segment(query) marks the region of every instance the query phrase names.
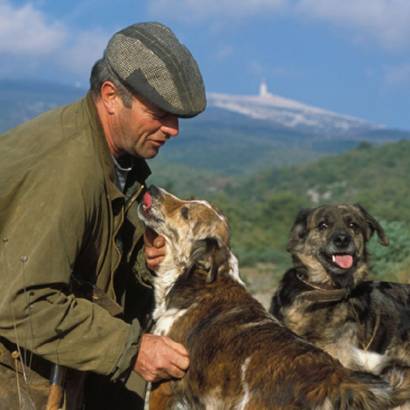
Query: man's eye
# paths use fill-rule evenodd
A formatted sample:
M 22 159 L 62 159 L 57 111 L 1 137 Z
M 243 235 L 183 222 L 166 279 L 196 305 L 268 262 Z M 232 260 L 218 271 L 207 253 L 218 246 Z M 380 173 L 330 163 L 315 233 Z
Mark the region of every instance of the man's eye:
M 187 207 L 182 207 L 181 210 L 181 214 L 184 219 L 188 219 L 189 215 L 189 211 Z

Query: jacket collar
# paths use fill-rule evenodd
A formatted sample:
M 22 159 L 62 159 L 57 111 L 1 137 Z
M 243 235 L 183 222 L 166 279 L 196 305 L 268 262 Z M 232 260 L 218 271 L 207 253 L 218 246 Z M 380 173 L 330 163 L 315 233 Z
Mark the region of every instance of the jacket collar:
M 125 200 L 132 196 L 132 194 L 140 188 L 151 173 L 150 169 L 144 159 L 132 157 L 132 169 L 127 178 L 127 182 L 125 188 L 125 196 L 118 188 L 116 182 L 115 166 L 104 134 L 102 125 L 99 118 L 93 98 L 90 92 L 88 92 L 85 99 L 85 103 L 95 144 L 96 144 L 103 169 L 107 187 L 108 194 L 112 202 L 113 201 L 120 198 Z

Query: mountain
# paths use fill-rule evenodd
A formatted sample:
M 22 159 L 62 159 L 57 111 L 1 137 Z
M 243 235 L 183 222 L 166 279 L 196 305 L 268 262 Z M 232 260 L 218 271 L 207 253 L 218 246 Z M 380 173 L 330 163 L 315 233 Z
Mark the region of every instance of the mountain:
M 256 120 L 264 121 L 273 126 L 315 135 L 339 137 L 356 137 L 375 130 L 383 130 L 385 127 L 355 117 L 339 114 L 276 95 L 271 94 L 267 88 L 266 83 L 261 83 L 259 95 L 229 95 L 217 93 L 208 93 L 208 106 L 214 107 L 243 115 L 244 116 Z
M 169 183 L 175 180 L 174 176 L 195 173 L 210 191 L 219 189 L 229 183 L 231 177 L 247 174 L 269 165 L 277 167 L 311 161 L 324 155 L 341 153 L 353 148 L 363 141 L 376 142 L 383 142 L 410 138 L 410 132 L 390 129 L 355 118 L 338 114 L 270 94 L 266 87 L 261 87 L 261 94 L 253 96 L 238 96 L 213 93 L 208 94 L 208 108 L 204 113 L 193 119 L 181 121 L 180 137 L 173 140 L 163 148 L 160 156 L 151 162 L 155 171 L 169 177 Z M 0 80 L 1 93 L 0 98 L 0 132 L 12 127 L 58 105 L 65 104 L 78 99 L 87 91 L 73 86 L 24 80 L 16 81 Z
M 209 171 L 225 175 L 243 175 L 270 165 L 278 167 L 312 161 L 323 155 L 344 153 L 364 142 L 381 143 L 396 141 L 410 138 L 410 131 L 389 129 L 379 124 L 374 124 L 362 119 L 336 113 L 271 94 L 263 83 L 259 95 L 229 95 L 217 93 L 208 93 L 208 108 L 204 113 L 193 119 L 182 122 L 182 137 L 165 147 L 164 154 L 154 161 L 155 169 L 169 175 L 176 176 L 167 170 L 170 164 L 175 164 L 180 170 L 181 164 L 204 172 Z M 204 184 L 210 191 L 218 188 L 208 177 Z
M 0 87 L 2 91 L 0 94 L 0 105 L 1 109 L 0 116 L 0 132 L 2 132 L 34 117 L 43 112 L 51 109 L 59 105 L 67 104 L 80 98 L 85 91 L 76 87 L 40 81 L 16 80 L 0 80 Z

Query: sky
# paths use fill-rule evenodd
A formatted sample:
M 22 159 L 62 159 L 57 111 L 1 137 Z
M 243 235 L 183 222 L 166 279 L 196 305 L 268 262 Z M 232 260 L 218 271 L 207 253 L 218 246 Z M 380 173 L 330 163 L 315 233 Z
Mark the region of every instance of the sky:
M 271 93 L 343 114 L 347 114 L 391 127 L 410 130 L 410 0 L 110 0 L 0 0 L 0 78 L 43 80 L 87 88 L 90 67 L 101 56 L 108 40 L 113 33 L 132 23 L 147 21 L 159 21 L 169 26 L 177 36 L 191 51 L 200 66 L 208 92 L 251 95 L 257 93 L 262 80 L 266 81 Z

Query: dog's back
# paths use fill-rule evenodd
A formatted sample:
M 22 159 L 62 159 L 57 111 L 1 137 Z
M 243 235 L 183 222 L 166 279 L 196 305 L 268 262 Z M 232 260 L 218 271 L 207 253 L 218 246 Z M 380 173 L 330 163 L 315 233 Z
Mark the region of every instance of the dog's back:
M 212 284 L 207 282 L 204 275 L 199 271 L 179 279 L 170 293 L 167 302 L 168 311 L 184 312 L 173 325 L 168 336 L 186 345 L 190 353 L 191 363 L 189 370 L 182 380 L 163 384 L 152 391 L 151 408 L 172 408 L 177 403 L 184 403 L 187 408 L 198 409 L 346 409 L 388 409 L 393 403 L 390 387 L 379 378 L 363 373 L 357 373 L 344 368 L 327 354 L 296 336 L 276 321 L 238 282 L 226 275 L 219 276 Z

